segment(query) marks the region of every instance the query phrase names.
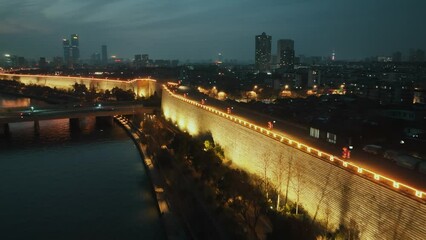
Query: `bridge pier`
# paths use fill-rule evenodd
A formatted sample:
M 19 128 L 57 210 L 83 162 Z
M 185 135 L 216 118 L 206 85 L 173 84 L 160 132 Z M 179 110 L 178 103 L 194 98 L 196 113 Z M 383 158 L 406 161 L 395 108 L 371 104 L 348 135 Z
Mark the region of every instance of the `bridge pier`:
M 79 130 L 80 128 L 80 118 L 71 118 L 69 119 L 70 129 L 74 129 Z
M 96 118 L 96 125 L 101 126 L 112 126 L 113 124 L 113 116 L 99 116 L 97 117 Z
M 35 120 L 34 123 L 34 131 L 36 135 L 39 135 L 40 133 L 40 127 L 39 120 Z
M 10 134 L 10 127 L 8 123 L 4 123 L 2 126 L 2 130 L 4 135 L 9 136 Z

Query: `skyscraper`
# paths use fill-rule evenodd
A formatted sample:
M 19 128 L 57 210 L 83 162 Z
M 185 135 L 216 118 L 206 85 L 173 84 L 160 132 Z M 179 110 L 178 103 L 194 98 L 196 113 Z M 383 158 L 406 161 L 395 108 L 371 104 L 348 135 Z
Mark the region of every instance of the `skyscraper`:
M 47 62 L 45 57 L 40 57 L 38 64 L 39 68 L 42 69 L 46 68 L 47 66 Z
M 272 37 L 265 34 L 267 33 L 263 32 L 261 35 L 257 35 L 255 38 L 255 66 L 257 70 L 261 71 L 265 71 L 270 69 L 271 55 L 271 43 Z
M 101 49 L 102 57 L 102 65 L 107 65 L 108 61 L 107 54 L 107 47 L 106 45 L 102 45 Z
M 73 67 L 78 61 L 80 57 L 79 44 L 79 38 L 77 34 L 72 34 L 70 40 L 64 38 L 62 42 L 63 46 L 64 55 L 64 59 L 66 66 L 71 67 Z
M 101 56 L 99 52 L 96 52 L 92 54 L 91 57 L 91 64 L 96 65 L 100 65 L 101 61 Z
M 142 66 L 146 67 L 146 66 L 150 65 L 149 64 L 150 59 L 149 61 L 149 55 L 147 54 L 142 54 Z
M 133 64 L 134 62 L 134 67 L 139 68 L 142 66 L 142 56 L 141 54 L 137 54 L 134 56 L 134 60 Z
M 79 44 L 79 38 L 77 34 L 72 34 L 71 37 L 71 42 L 70 40 L 71 45 L 72 59 L 74 64 L 77 63 L 80 57 Z
M 71 64 L 71 54 L 70 41 L 67 39 L 63 39 L 63 43 L 62 41 L 63 46 L 64 58 L 64 62 L 66 66 L 70 66 Z
M 290 39 L 279 39 L 277 43 L 277 55 L 279 67 L 288 70 L 293 70 L 294 68 L 294 58 L 295 54 L 294 47 L 294 41 Z

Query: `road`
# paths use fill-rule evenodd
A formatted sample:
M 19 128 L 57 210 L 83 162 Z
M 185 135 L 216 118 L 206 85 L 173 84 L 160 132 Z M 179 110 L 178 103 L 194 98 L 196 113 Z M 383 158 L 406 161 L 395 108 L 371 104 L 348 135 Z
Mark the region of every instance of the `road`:
M 329 143 L 310 137 L 308 127 L 305 128 L 297 124 L 286 121 L 253 111 L 247 108 L 242 107 L 230 106 L 229 103 L 206 97 L 207 96 L 192 90 L 187 97 L 200 103 L 203 98 L 205 105 L 211 106 L 225 112 L 228 107 L 233 107 L 231 115 L 266 128 L 267 128 L 267 121 L 276 121 L 272 132 L 283 135 L 286 137 L 322 151 L 331 155 L 341 157 L 341 146 L 337 146 L 333 144 Z M 353 149 L 351 153 L 351 158 L 347 161 L 366 169 L 370 170 L 383 176 L 389 177 L 398 182 L 408 185 L 424 192 L 426 192 L 426 175 L 413 170 L 407 169 L 396 165 L 389 160 L 379 156 L 370 154 L 365 152 L 361 149 Z M 189 91 L 181 92 L 176 92 L 179 94 L 187 93 Z
M 58 119 L 65 118 L 78 118 L 92 116 L 103 116 L 126 115 L 145 113 L 152 113 L 155 108 L 151 107 L 144 107 L 140 105 L 133 104 L 129 105 L 115 104 L 103 105 L 82 106 L 79 105 L 73 106 L 64 105 L 51 107 L 39 108 L 29 109 L 31 108 L 15 108 L 1 109 L 0 116 L 0 124 L 6 123 L 21 122 L 40 120 Z

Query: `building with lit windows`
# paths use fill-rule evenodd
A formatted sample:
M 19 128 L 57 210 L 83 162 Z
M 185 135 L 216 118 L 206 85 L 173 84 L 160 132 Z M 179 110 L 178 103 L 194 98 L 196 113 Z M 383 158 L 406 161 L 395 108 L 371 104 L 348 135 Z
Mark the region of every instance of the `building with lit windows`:
M 79 38 L 77 34 L 73 34 L 71 35 L 71 39 L 70 41 L 71 45 L 72 59 L 74 64 L 77 63 L 80 57 L 79 44 Z
M 65 63 L 68 67 L 72 67 L 75 65 L 74 64 L 78 63 L 80 57 L 79 44 L 79 38 L 77 34 L 72 34 L 70 40 L 64 38 L 62 44 L 63 44 L 64 58 Z
M 295 55 L 294 46 L 294 41 L 290 39 L 279 39 L 277 43 L 277 58 L 279 66 L 279 68 L 283 68 L 287 70 L 293 70 L 294 68 L 294 59 Z
M 270 69 L 271 57 L 271 43 L 272 37 L 265 34 L 267 33 L 263 32 L 261 35 L 257 35 L 255 38 L 255 64 L 256 70 L 261 71 L 266 71 Z
M 142 54 L 142 66 L 146 67 L 147 66 L 151 63 L 150 62 L 149 55 L 147 54 Z
M 62 43 L 63 47 L 64 57 L 64 61 L 67 66 L 70 66 L 71 62 L 71 52 L 70 41 L 67 39 L 63 39 Z

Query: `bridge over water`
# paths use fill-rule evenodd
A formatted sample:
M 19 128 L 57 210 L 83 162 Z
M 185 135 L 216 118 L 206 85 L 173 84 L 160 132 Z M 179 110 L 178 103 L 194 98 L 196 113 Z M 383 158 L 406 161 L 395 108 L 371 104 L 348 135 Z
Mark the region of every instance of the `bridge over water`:
M 64 107 L 39 108 L 35 109 L 14 108 L 4 109 L 0 114 L 0 125 L 2 127 L 5 134 L 9 134 L 9 123 L 25 122 L 34 121 L 34 128 L 37 133 L 40 128 L 39 121 L 57 119 L 70 119 L 70 123 L 78 123 L 79 119 L 87 117 L 95 117 L 100 120 L 112 120 L 112 117 L 116 115 L 137 115 L 146 113 L 151 115 L 155 109 L 154 107 L 145 107 L 140 104 L 130 104 L 124 105 L 109 105 L 105 106 L 101 105 L 88 106 Z

